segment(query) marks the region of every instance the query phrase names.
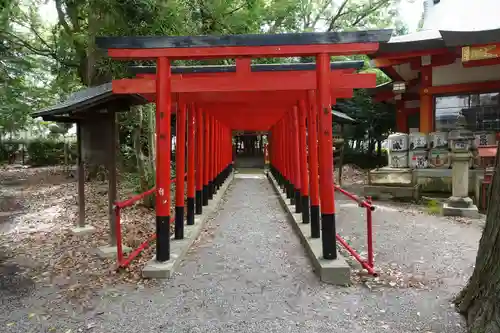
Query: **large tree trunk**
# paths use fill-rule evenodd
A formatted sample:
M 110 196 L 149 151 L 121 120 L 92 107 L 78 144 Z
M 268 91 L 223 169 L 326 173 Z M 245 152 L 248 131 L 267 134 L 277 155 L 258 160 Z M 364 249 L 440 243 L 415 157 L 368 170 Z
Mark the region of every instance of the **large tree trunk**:
M 498 149 L 497 154 L 495 172 L 491 187 L 486 223 L 479 245 L 474 271 L 467 285 L 458 296 L 455 301 L 458 311 L 465 316 L 470 333 L 495 333 L 500 332 L 500 205 L 496 204 L 500 199 L 500 167 Z

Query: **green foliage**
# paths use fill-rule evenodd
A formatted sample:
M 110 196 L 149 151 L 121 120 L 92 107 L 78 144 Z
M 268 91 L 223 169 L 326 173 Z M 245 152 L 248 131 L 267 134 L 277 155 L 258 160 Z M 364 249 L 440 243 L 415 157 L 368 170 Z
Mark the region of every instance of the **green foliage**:
M 432 199 L 427 199 L 429 200 L 426 200 L 426 212 L 432 215 L 437 215 L 441 214 L 442 209 L 441 206 L 442 206 L 440 202 L 436 200 Z
M 68 163 L 74 163 L 76 160 L 76 145 L 72 144 L 64 144 L 64 142 L 47 139 L 37 139 L 29 142 L 27 146 L 28 160 L 28 164 L 35 166 L 59 165 L 65 163 L 65 146 L 69 157 Z
M 398 0 L 225 0 L 193 0 L 141 0 L 55 0 L 53 4 L 58 13 L 58 23 L 52 26 L 44 23 L 38 11 L 44 0 L 29 0 L 22 3 L 18 0 L 6 0 L 6 6 L 0 9 L 0 97 L 0 131 L 10 133 L 26 127 L 29 113 L 45 106 L 84 86 L 95 85 L 109 81 L 113 77 L 123 77 L 129 75 L 126 69 L 131 62 L 111 61 L 102 50 L 97 50 L 94 44 L 95 37 L 99 35 L 183 35 L 299 32 L 304 31 L 330 31 L 388 27 L 396 24 L 396 34 L 404 33 L 405 27 L 396 18 Z M 394 120 L 390 108 L 373 104 L 364 91 L 358 91 L 352 101 L 339 101 L 340 109 L 361 122 L 359 126 L 348 129 L 350 137 L 380 140 L 391 130 Z M 155 123 L 146 118 L 152 113 L 144 112 L 141 118 L 134 112 L 120 113 L 120 136 L 122 163 L 131 173 L 137 170 L 137 152 L 134 148 L 133 130 L 140 125 L 140 142 L 142 155 L 149 156 L 148 146 Z M 34 144 L 35 158 L 40 163 L 60 163 L 62 154 L 55 152 L 47 152 Z M 377 84 L 387 82 L 388 78 L 379 70 L 370 68 L 367 56 L 335 57 L 336 60 L 359 59 L 365 62 L 364 71 L 377 73 Z M 176 61 L 175 64 L 204 64 L 233 63 L 233 59 L 198 61 Z M 253 59 L 255 62 L 314 61 L 310 58 L 272 59 Z M 65 127 L 58 124 L 50 126 L 51 137 L 57 138 L 66 133 Z
M 367 135 L 374 140 L 384 140 L 395 126 L 395 113 L 394 106 L 383 103 L 373 103 L 370 96 L 368 96 L 365 90 L 361 89 L 354 92 L 354 98 L 347 100 L 341 100 L 337 103 L 337 107 L 348 115 L 357 120 L 359 124 L 352 126 L 347 126 L 346 131 L 346 137 L 352 139 L 365 139 Z
M 1 142 L 0 143 L 0 163 L 2 163 L 8 161 L 10 156 L 15 153 L 19 151 L 23 144 L 23 141 L 17 140 L 5 140 Z
M 366 152 L 350 150 L 346 149 L 344 156 L 343 164 L 353 164 L 364 170 L 370 170 L 376 168 L 382 167 L 387 165 L 387 153 L 383 152 L 379 155 L 372 153 L 366 153 Z

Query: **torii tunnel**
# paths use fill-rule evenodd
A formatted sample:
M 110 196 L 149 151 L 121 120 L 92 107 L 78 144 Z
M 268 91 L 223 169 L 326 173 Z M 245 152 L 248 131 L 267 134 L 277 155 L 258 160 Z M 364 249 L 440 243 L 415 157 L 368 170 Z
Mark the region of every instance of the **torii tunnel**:
M 354 88 L 370 88 L 376 85 L 375 73 L 356 74 L 363 62 L 331 62 L 330 56 L 375 53 L 380 43 L 389 41 L 391 30 L 370 31 L 265 35 L 202 36 L 184 37 L 99 37 L 96 41 L 100 48 L 108 49 L 108 56 L 121 60 L 155 60 L 156 66 L 134 68 L 136 78 L 113 80 L 113 92 L 117 94 L 140 94 L 156 103 L 156 131 L 157 135 L 156 170 L 156 261 L 163 262 L 170 260 L 171 182 L 170 175 L 171 113 L 176 113 L 177 134 L 176 169 L 177 184 L 184 183 L 185 158 L 187 145 L 187 224 L 194 224 L 194 214 L 201 214 L 205 205 L 232 171 L 232 131 L 255 131 L 268 133 L 270 170 L 295 205 L 296 212 L 301 213 L 303 222 L 310 223 L 312 238 L 321 238 L 323 259 L 333 260 L 337 258 L 333 170 L 332 131 L 332 106 L 338 98 L 351 98 Z M 184 186 L 176 186 L 174 229 L 175 240 L 184 238 Z M 201 60 L 227 57 L 235 60 L 234 66 L 210 66 L 178 67 L 170 66 L 173 60 L 184 59 Z M 298 57 L 315 56 L 316 63 L 299 63 L 252 65 L 252 58 L 273 57 Z

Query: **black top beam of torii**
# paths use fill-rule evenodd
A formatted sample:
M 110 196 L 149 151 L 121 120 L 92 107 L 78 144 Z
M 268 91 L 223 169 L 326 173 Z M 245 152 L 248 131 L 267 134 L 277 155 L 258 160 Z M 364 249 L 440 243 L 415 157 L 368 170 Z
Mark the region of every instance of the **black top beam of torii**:
M 171 74 L 183 74 L 206 73 L 225 73 L 236 72 L 236 65 L 203 65 L 199 66 L 171 66 Z M 317 67 L 315 63 L 278 63 L 274 64 L 255 64 L 251 65 L 251 71 L 254 72 L 291 71 L 306 71 L 313 70 Z M 333 61 L 330 66 L 331 70 L 353 69 L 358 70 L 362 68 L 365 62 L 356 60 L 354 61 Z M 128 69 L 134 74 L 156 74 L 156 66 L 132 66 Z
M 340 44 L 355 43 L 381 43 L 389 41 L 392 34 L 392 29 L 383 29 L 379 30 L 328 32 L 292 33 L 278 34 L 251 34 L 229 35 L 184 36 L 166 36 L 104 37 L 96 37 L 96 45 L 102 49 L 143 49 L 166 48 L 187 48 L 210 47 L 236 47 L 269 46 L 280 46 L 289 45 L 293 46 L 306 45 Z

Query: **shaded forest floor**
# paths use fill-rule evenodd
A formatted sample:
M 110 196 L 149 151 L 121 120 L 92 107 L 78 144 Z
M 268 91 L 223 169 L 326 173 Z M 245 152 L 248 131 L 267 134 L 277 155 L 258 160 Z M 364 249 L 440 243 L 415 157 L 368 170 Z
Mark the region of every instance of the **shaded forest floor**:
M 69 172 L 60 167 L 32 168 L 11 168 L 0 170 L 0 277 L 1 275 L 0 294 L 13 298 L 22 295 L 37 286 L 54 290 L 57 301 L 74 303 L 84 309 L 95 290 L 99 290 L 105 286 L 126 282 L 142 286 L 144 282 L 140 276 L 141 267 L 152 256 L 153 248 L 148 248 L 135 260 L 127 271 L 118 274 L 114 269 L 115 259 L 100 259 L 92 250 L 108 244 L 108 190 L 107 183 L 98 181 L 85 183 L 86 209 L 86 222 L 96 228 L 96 232 L 86 236 L 74 236 L 70 231 L 78 218 L 77 181 Z M 135 248 L 154 232 L 154 211 L 138 204 L 123 210 L 122 217 L 124 244 Z M 118 190 L 121 200 L 130 197 L 134 191 L 121 185 Z
M 296 310 L 317 296 L 322 299 L 312 302 L 322 310 L 335 313 L 326 315 L 333 323 L 341 321 L 358 322 L 344 332 L 463 332 L 462 321 L 451 305 L 452 298 L 466 282 L 472 270 L 481 230 L 480 224 L 429 215 L 415 206 L 379 202 L 374 217 L 376 265 L 381 277 L 373 279 L 353 269 L 353 286 L 346 288 L 329 286 L 318 282 L 298 242 L 290 232 L 275 197 L 266 193 L 268 186 L 263 183 L 249 188 L 262 194 L 272 208 L 252 207 L 243 188 L 238 191 L 230 206 L 221 208 L 221 213 L 228 216 L 210 222 L 186 264 L 190 269 L 181 269 L 180 275 L 169 281 L 145 281 L 140 278 L 140 270 L 153 254 L 153 248 L 148 249 L 126 272 L 116 273 L 114 260 L 102 260 L 92 250 L 106 244 L 108 239 L 107 188 L 106 183 L 94 182 L 86 185 L 87 221 L 98 230 L 93 236 L 73 237 L 68 230 L 77 219 L 77 198 L 76 181 L 59 168 L 0 169 L 0 297 L 2 301 L 0 331 L 25 332 L 61 332 L 93 330 L 97 332 L 114 332 L 110 314 L 114 311 L 144 311 L 136 307 L 145 302 L 153 302 L 158 310 L 169 307 L 185 295 L 191 278 L 200 278 L 196 288 L 211 290 L 218 279 L 217 267 L 210 273 L 201 272 L 205 263 L 227 245 L 227 237 L 233 238 L 249 223 L 257 222 L 263 236 L 254 240 L 268 246 L 271 256 L 274 247 L 284 240 L 284 253 L 288 253 L 296 268 L 287 273 L 295 281 L 300 281 L 302 293 L 286 301 L 297 303 L 290 312 L 299 311 L 298 321 L 316 318 L 304 310 Z M 365 252 L 365 219 L 362 210 L 342 196 L 337 196 L 338 230 L 361 254 Z M 152 211 L 138 205 L 124 210 L 125 245 L 136 246 L 154 231 L 154 215 Z M 133 320 L 123 317 L 132 327 L 154 329 L 149 312 Z M 250 221 L 240 221 L 230 209 L 239 209 L 240 202 Z M 266 222 L 271 217 L 280 226 L 266 232 Z M 128 198 L 133 191 L 122 186 L 119 190 L 120 198 Z M 260 250 L 249 245 L 249 254 L 241 257 L 250 260 Z M 229 297 L 218 301 L 230 306 L 232 301 Z M 297 332 L 308 331 L 305 327 L 298 326 Z M 278 281 L 268 280 L 270 289 Z M 176 320 L 174 315 L 164 320 L 171 322 Z M 225 230 L 219 225 L 236 226 Z M 204 295 L 197 295 L 198 301 L 204 300 Z M 193 305 L 186 304 L 182 311 Z M 253 239 L 252 230 L 247 235 Z

